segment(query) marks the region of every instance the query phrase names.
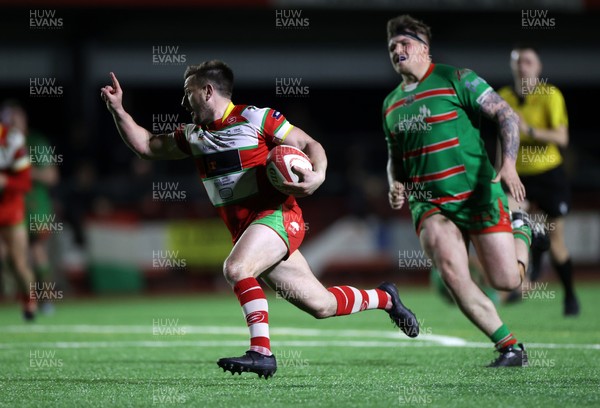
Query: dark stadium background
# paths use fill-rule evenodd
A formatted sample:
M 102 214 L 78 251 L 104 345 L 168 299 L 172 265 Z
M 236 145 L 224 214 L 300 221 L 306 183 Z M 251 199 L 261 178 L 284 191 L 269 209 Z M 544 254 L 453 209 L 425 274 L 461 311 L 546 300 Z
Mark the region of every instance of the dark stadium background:
M 543 2 L 522 3 L 511 8 L 468 5 L 425 11 L 391 6 L 379 1 L 376 8 L 358 5 L 346 9 L 338 1 L 319 8 L 301 4 L 216 7 L 174 7 L 184 2 L 155 2 L 149 7 L 131 1 L 122 7 L 103 7 L 98 1 L 87 7 L 58 6 L 38 1 L 15 6 L 3 4 L 0 16 L 0 97 L 19 100 L 29 114 L 30 126 L 46 135 L 64 159 L 60 166 L 61 184 L 53 190 L 57 216 L 73 234 L 83 252 L 90 244 L 86 234 L 89 223 L 133 223 L 210 218 L 216 216 L 196 175 L 193 161 L 157 162 L 145 167 L 122 142 L 99 95 L 99 88 L 108 83 L 108 70 L 114 70 L 124 87 L 124 107 L 140 124 L 150 127 L 154 113 L 179 114 L 179 121 L 189 121 L 180 104 L 182 96 L 182 74 L 186 65 L 158 66 L 152 64 L 152 46 L 177 46 L 190 65 L 226 54 L 237 77 L 233 101 L 276 108 L 323 144 L 329 157 L 328 180 L 314 196 L 301 201 L 310 229 L 306 242 L 313 240 L 337 219 L 351 215 L 368 219 L 390 220 L 400 218 L 408 221 L 408 212 L 392 213 L 387 206 L 385 180 L 386 153 L 380 120 L 382 99 L 399 82 L 387 59 L 385 21 L 405 11 L 426 21 L 433 29 L 432 52 L 434 61 L 472 68 L 496 88 L 511 83 L 509 56 L 511 45 L 522 41 L 538 46 L 545 69 L 542 75 L 563 92 L 569 114 L 571 143 L 565 157 L 574 196 L 573 210 L 597 213 L 600 203 L 600 140 L 598 136 L 596 96 L 600 90 L 600 32 L 597 6 L 564 2 L 565 9 L 549 9 L 549 15 L 557 21 L 554 29 L 526 29 L 521 24 L 521 9 L 530 4 L 544 9 Z M 152 283 L 154 269 L 141 266 L 142 284 L 137 290 L 186 289 L 210 289 L 223 285 L 218 266 L 160 272 L 160 283 Z M 350 266 L 340 262 L 329 265 L 325 273 L 347 272 L 353 280 L 378 280 L 383 276 L 425 283 L 427 272 L 398 270 L 396 258 L 383 260 L 376 254 Z M 101 292 L 88 278 L 88 265 L 63 267 L 60 259 L 55 258 L 56 278 L 73 295 Z M 182 203 L 149 201 L 153 181 L 179 181 L 188 198 Z M 30 77 L 54 77 L 64 90 L 62 98 L 30 97 L 29 84 Z M 29 27 L 30 9 L 53 9 L 65 24 L 57 30 L 36 30 Z M 275 27 L 276 9 L 299 9 L 310 24 L 303 29 L 282 29 Z M 276 94 L 275 78 L 300 78 L 310 91 L 305 97 L 281 97 Z M 577 263 L 578 277 L 597 279 L 599 257 Z M 484 124 L 487 145 L 493 150 L 494 127 Z

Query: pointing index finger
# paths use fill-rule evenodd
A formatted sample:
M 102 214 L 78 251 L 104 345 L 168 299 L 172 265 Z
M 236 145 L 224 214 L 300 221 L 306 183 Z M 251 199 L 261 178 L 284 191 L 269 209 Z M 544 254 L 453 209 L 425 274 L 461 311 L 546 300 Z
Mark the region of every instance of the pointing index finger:
M 120 90 L 120 84 L 116 76 L 113 72 L 110 72 L 111 80 L 112 78 L 113 88 L 116 90 L 114 91 Z

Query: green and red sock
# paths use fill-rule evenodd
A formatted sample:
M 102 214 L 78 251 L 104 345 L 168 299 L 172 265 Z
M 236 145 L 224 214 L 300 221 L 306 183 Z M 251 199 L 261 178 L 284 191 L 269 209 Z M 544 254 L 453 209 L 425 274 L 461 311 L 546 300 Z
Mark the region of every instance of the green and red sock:
M 495 344 L 496 350 L 501 350 L 514 345 L 517 344 L 517 340 L 515 336 L 509 331 L 505 324 L 503 324 L 489 337 Z

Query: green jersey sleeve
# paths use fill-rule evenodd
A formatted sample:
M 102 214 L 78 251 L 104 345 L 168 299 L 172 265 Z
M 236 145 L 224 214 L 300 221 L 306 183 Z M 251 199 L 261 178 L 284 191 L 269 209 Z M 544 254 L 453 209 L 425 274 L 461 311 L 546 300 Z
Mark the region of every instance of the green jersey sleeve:
M 456 69 L 453 80 L 453 84 L 458 98 L 461 105 L 465 108 L 475 112 L 479 111 L 481 101 L 485 95 L 494 90 L 484 79 L 480 77 L 473 71 L 469 69 Z

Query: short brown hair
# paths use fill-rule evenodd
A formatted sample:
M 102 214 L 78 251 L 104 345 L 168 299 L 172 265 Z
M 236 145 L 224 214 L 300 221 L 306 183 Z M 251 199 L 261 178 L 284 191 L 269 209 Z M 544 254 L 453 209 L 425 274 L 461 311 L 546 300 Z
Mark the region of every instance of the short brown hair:
M 225 62 L 218 60 L 210 60 L 197 65 L 188 66 L 184 74 L 184 80 L 191 76 L 203 86 L 209 82 L 216 88 L 221 95 L 231 98 L 233 89 L 234 76 L 232 70 Z
M 414 33 L 426 37 L 425 41 L 429 44 L 431 40 L 432 36 L 430 27 L 420 20 L 418 20 L 409 15 L 405 14 L 396 17 L 389 20 L 387 24 L 387 35 L 388 41 L 392 38 L 396 36 L 398 32 L 405 31 Z

